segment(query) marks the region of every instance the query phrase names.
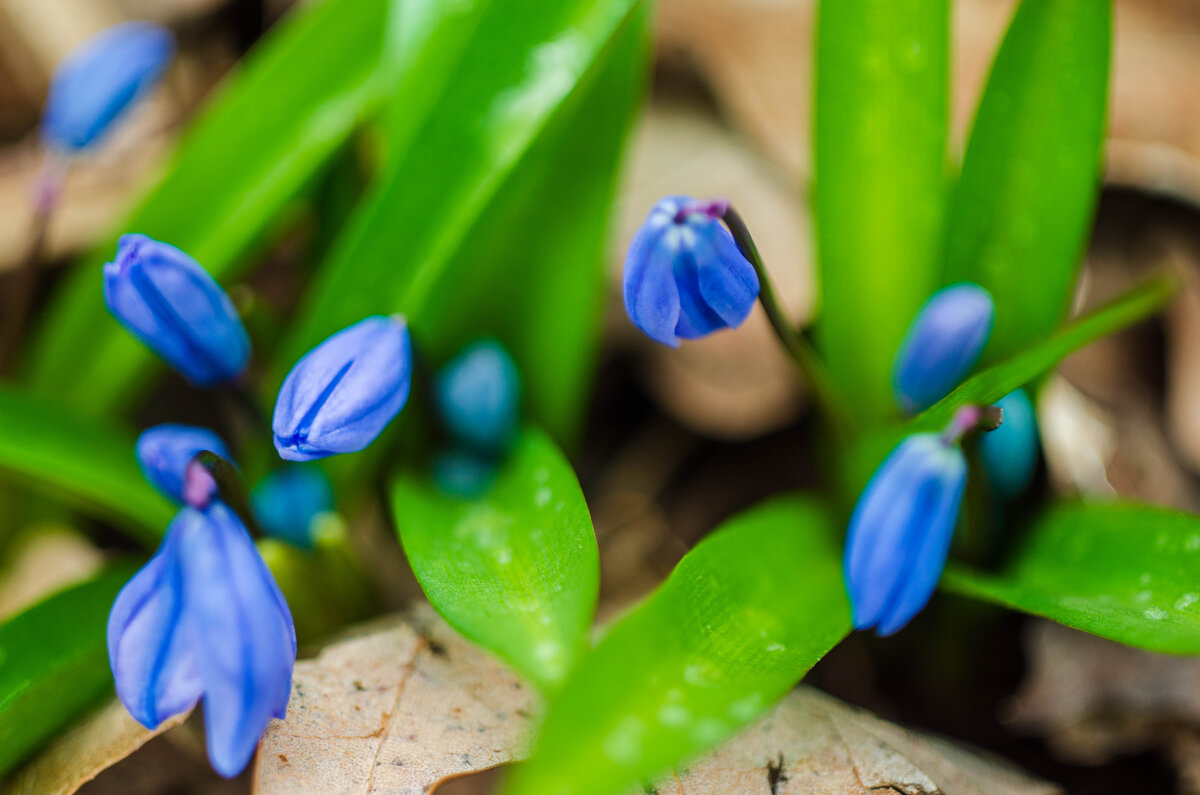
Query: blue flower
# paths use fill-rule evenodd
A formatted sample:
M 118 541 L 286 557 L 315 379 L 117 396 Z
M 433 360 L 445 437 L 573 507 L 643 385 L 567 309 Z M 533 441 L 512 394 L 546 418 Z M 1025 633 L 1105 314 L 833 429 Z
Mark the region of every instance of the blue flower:
M 255 518 L 265 533 L 282 539 L 298 547 L 313 548 L 313 521 L 319 515 L 334 510 L 334 498 L 332 485 L 323 471 L 316 466 L 290 465 L 271 473 L 256 485 L 250 497 Z
M 109 311 L 124 327 L 195 385 L 209 386 L 232 380 L 242 373 L 248 362 L 250 350 L 249 339 L 231 301 L 214 279 L 192 258 L 175 247 L 138 234 L 120 237 L 116 260 L 104 266 L 104 298 Z
M 943 289 L 933 295 L 920 311 L 910 327 L 898 353 L 893 376 L 894 391 L 897 402 L 906 413 L 913 414 L 931 406 L 958 386 L 979 359 L 990 335 L 993 321 L 993 303 L 989 293 L 976 284 L 960 283 Z
M 412 364 L 411 344 L 405 320 L 397 317 L 372 316 L 334 334 L 301 358 L 288 374 L 278 395 L 272 423 L 276 448 L 282 458 L 294 461 L 305 461 L 362 450 L 372 442 L 404 406 L 409 393 Z
M 854 625 L 858 629 L 875 628 L 880 636 L 892 635 L 908 623 L 929 601 L 943 570 L 966 482 L 966 461 L 959 446 L 933 433 L 909 436 L 886 459 L 862 493 L 850 521 L 844 560 L 845 579 L 853 608 Z
M 174 519 L 158 552 L 124 587 L 115 600 L 108 623 L 108 650 L 118 696 L 135 719 L 151 729 L 203 699 L 209 759 L 216 771 L 226 777 L 236 776 L 247 765 L 271 717 L 285 717 L 296 650 L 295 628 L 285 600 L 240 520 L 223 503 L 215 502 L 204 511 L 184 507 Z
M 69 55 L 58 67 L 53 77 L 44 113 L 42 135 L 45 142 L 65 150 L 80 150 L 88 147 L 101 137 L 121 114 L 158 82 L 173 54 L 174 44 L 171 34 L 161 27 L 146 22 L 131 22 L 112 27 L 93 37 Z
M 985 471 L 989 481 L 1000 496 L 1009 500 L 1022 493 L 1029 485 L 1036 469 L 1039 451 L 1039 443 L 1036 413 L 1028 395 L 1022 388 L 1003 397 L 996 405 L 1003 410 L 1003 423 L 994 430 L 983 435 L 980 439 L 980 452 Z
M 213 431 L 200 427 L 176 424 L 165 424 L 152 427 L 141 434 L 136 444 L 136 454 L 139 466 L 146 479 L 164 495 L 180 503 L 184 502 L 184 477 L 188 463 L 199 452 L 208 450 L 228 460 L 232 458 L 223 440 Z
M 731 234 L 718 218 L 726 205 L 720 202 L 698 203 L 689 197 L 671 196 L 657 203 L 632 241 L 625 263 L 623 292 L 626 310 L 633 323 L 651 338 L 677 348 L 681 339 L 696 339 L 723 328 L 740 326 L 749 314 L 759 293 L 759 281 L 753 267 L 739 249 Z
M 488 339 L 472 343 L 443 368 L 438 377 L 436 387 L 437 407 L 448 432 L 456 441 L 485 453 L 499 453 L 507 447 L 517 430 L 520 418 L 520 375 L 515 362 L 499 342 Z

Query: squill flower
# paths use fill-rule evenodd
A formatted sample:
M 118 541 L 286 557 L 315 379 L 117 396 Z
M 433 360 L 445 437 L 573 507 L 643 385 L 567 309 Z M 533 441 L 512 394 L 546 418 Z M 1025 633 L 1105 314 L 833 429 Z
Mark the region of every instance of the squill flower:
M 469 345 L 441 370 L 436 383 L 436 405 L 447 431 L 457 442 L 484 453 L 501 453 L 511 441 L 518 428 L 520 420 L 520 375 L 516 365 L 506 350 L 496 340 L 482 340 Z
M 255 520 L 266 534 L 283 540 L 301 548 L 311 548 L 314 543 L 313 532 L 315 518 L 334 509 L 334 497 L 332 485 L 324 472 L 315 465 L 289 465 L 268 475 L 256 485 L 251 494 L 251 502 Z
M 232 458 L 224 441 L 214 432 L 206 428 L 179 424 L 163 424 L 148 429 L 141 434 L 136 444 L 136 455 L 140 469 L 147 480 L 166 496 L 180 503 L 187 502 L 184 498 L 184 480 L 187 467 L 192 458 L 201 451 L 208 450 L 228 460 Z

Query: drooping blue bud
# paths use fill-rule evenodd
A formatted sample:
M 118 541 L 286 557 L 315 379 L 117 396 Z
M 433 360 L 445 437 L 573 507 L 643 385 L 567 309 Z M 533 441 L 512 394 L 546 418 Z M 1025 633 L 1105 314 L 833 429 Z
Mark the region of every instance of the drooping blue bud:
M 493 458 L 468 449 L 457 448 L 438 454 L 432 463 L 431 474 L 434 485 L 444 494 L 454 497 L 467 498 L 477 497 L 487 490 L 495 480 L 499 466 L 498 462 Z
M 230 299 L 213 278 L 192 258 L 177 248 L 140 234 L 131 234 L 120 237 L 116 259 L 104 267 L 104 298 L 109 311 L 129 332 L 154 351 L 196 386 L 210 386 L 232 380 L 243 372 L 249 360 L 250 346 L 246 331 Z
M 121 114 L 158 82 L 173 55 L 174 42 L 170 33 L 159 26 L 144 22 L 129 22 L 112 27 L 91 38 L 68 56 L 55 71 L 44 111 L 42 136 L 47 143 L 63 150 L 80 150 L 88 147 L 103 136 Z
M 289 465 L 270 474 L 257 484 L 251 494 L 252 509 L 256 520 L 264 532 L 299 547 L 308 549 L 314 546 L 313 528 L 314 521 L 319 515 L 332 511 L 334 507 L 334 493 L 329 479 L 318 466 Z
M 208 754 L 215 771 L 229 778 L 241 772 L 250 760 L 270 719 L 285 716 L 296 652 L 296 639 L 292 617 L 282 594 L 242 523 L 223 503 L 214 502 L 204 511 L 184 507 L 172 522 L 155 557 L 129 581 L 115 599 L 107 626 L 108 651 L 117 693 L 133 717 L 150 729 L 203 699 Z
M 1024 389 L 1019 389 L 1003 397 L 996 405 L 1003 411 L 1003 422 L 998 428 L 980 437 L 980 453 L 988 480 L 999 495 L 1008 500 L 1021 494 L 1029 486 L 1036 469 L 1039 452 L 1039 440 L 1036 413 L 1030 398 Z
M 293 461 L 305 461 L 362 450 L 372 442 L 403 407 L 409 394 L 412 364 L 411 344 L 406 322 L 400 317 L 372 316 L 334 334 L 301 358 L 288 374 L 278 395 L 272 423 L 276 448 L 282 458 Z
M 751 311 L 759 293 L 759 281 L 753 267 L 739 249 L 731 234 L 719 219 L 728 205 L 723 202 L 700 203 L 686 196 L 670 196 L 658 202 L 632 241 L 625 263 L 623 292 L 626 310 L 633 323 L 651 338 L 676 348 L 682 339 L 696 339 L 720 329 L 740 326 Z
M 853 609 L 854 626 L 858 629 L 875 628 L 880 636 L 892 635 L 908 623 L 929 601 L 943 570 L 966 482 L 966 461 L 958 444 L 936 434 L 919 434 L 908 437 L 884 461 L 862 493 L 850 521 L 844 559 L 845 580 Z
M 470 344 L 442 369 L 436 384 L 437 408 L 448 432 L 457 442 L 486 453 L 498 453 L 505 449 L 517 431 L 520 418 L 520 375 L 514 360 L 497 340 L 486 339 Z
M 136 454 L 139 466 L 146 479 L 164 495 L 177 502 L 184 502 L 184 481 L 187 465 L 196 454 L 206 449 L 228 460 L 233 460 L 226 445 L 215 432 L 202 427 L 174 424 L 165 424 L 152 427 L 141 434 L 136 445 Z
M 947 287 L 934 294 L 926 303 L 910 326 L 897 356 L 893 375 L 894 393 L 900 408 L 909 414 L 917 413 L 934 404 L 958 386 L 978 360 L 984 349 L 992 328 L 994 309 L 990 294 L 980 286 L 969 283 L 962 283 Z

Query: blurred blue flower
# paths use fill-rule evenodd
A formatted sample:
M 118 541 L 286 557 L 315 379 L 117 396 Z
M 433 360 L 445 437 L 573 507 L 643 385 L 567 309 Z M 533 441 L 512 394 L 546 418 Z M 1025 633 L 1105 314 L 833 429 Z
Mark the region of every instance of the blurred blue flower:
M 130 22 L 111 27 L 90 39 L 74 51 L 59 65 L 53 77 L 43 116 L 42 136 L 47 143 L 65 150 L 78 150 L 86 148 L 102 137 L 120 115 L 159 81 L 173 54 L 175 41 L 167 30 L 147 22 Z
M 334 497 L 332 485 L 324 472 L 316 466 L 289 465 L 268 475 L 256 485 L 251 494 L 252 509 L 256 520 L 266 534 L 280 538 L 296 546 L 308 549 L 314 546 L 313 521 L 318 515 L 332 511 L 334 507 Z
M 282 458 L 293 461 L 305 461 L 362 450 L 372 442 L 403 407 L 409 394 L 412 365 L 411 344 L 406 322 L 398 317 L 372 316 L 334 334 L 301 358 L 288 374 L 278 395 L 272 423 L 276 448 Z
M 212 277 L 192 258 L 177 248 L 139 234 L 131 234 L 120 237 L 116 260 L 104 266 L 104 298 L 110 313 L 129 331 L 195 385 L 209 386 L 232 380 L 242 373 L 248 363 L 250 348 L 248 336 L 230 299 Z
M 875 628 L 880 636 L 892 635 L 908 623 L 929 601 L 943 570 L 966 482 L 966 461 L 959 445 L 935 434 L 920 434 L 907 437 L 885 460 L 862 493 L 850 521 L 844 559 L 845 580 L 853 608 L 854 626 L 858 629 Z
M 980 439 L 981 457 L 988 480 L 999 495 L 1008 500 L 1021 494 L 1029 486 L 1036 469 L 1039 452 L 1039 439 L 1035 409 L 1025 389 L 1019 389 L 1008 394 L 996 404 L 1003 412 L 1003 423 L 993 431 L 983 434 Z
M 437 454 L 432 464 L 431 474 L 434 485 L 444 494 L 454 497 L 467 498 L 477 497 L 487 490 L 495 480 L 499 465 L 493 458 L 468 449 L 457 448 Z
M 149 428 L 141 434 L 136 445 L 136 455 L 140 469 L 147 480 L 164 495 L 180 503 L 184 502 L 184 481 L 187 465 L 195 455 L 206 449 L 232 462 L 232 458 L 224 441 L 214 432 L 206 428 L 179 424 L 164 424 Z
M 993 321 L 993 303 L 989 293 L 976 284 L 962 283 L 947 287 L 934 294 L 925 304 L 909 328 L 896 359 L 893 378 L 896 401 L 906 413 L 913 414 L 931 406 L 958 386 L 979 359 L 990 335 Z
M 297 644 L 288 605 L 241 521 L 223 503 L 215 502 L 204 511 L 184 507 L 174 519 L 158 552 L 124 587 L 115 600 L 108 623 L 108 650 L 117 693 L 133 717 L 149 728 L 191 707 L 203 696 L 208 754 L 215 771 L 229 778 L 243 771 L 271 717 L 285 717 Z
M 513 438 L 519 425 L 521 381 L 517 366 L 503 346 L 495 340 L 485 339 L 470 344 L 442 369 L 436 384 L 437 407 L 448 432 L 457 442 L 490 454 L 502 452 Z
M 625 263 L 623 292 L 626 310 L 633 323 L 651 338 L 677 348 L 681 339 L 696 339 L 723 328 L 740 326 L 751 311 L 759 293 L 758 276 L 718 217 L 727 205 L 721 202 L 699 203 L 686 196 L 670 196 L 658 202 L 632 241 Z

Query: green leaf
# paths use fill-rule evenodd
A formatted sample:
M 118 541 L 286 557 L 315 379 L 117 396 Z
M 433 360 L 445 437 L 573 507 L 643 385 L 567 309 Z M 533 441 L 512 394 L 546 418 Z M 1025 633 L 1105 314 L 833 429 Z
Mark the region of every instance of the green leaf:
M 1031 382 L 1050 370 L 1070 353 L 1104 336 L 1146 319 L 1163 308 L 1176 293 L 1178 284 L 1172 276 L 1162 276 L 1150 280 L 1104 306 L 1061 327 L 1050 337 L 1020 353 L 971 377 L 953 392 L 907 424 L 882 429 L 862 436 L 842 459 L 844 492 L 854 497 L 887 454 L 908 434 L 943 430 L 951 420 L 956 410 L 963 405 L 992 405 L 1010 392 Z
M 948 66 L 950 15 L 948 0 L 823 0 L 818 10 L 815 141 L 815 216 L 820 269 L 821 313 L 816 333 L 834 381 L 848 401 L 851 412 L 860 418 L 880 419 L 894 412 L 891 379 L 894 355 L 912 318 L 938 283 L 946 184 L 949 79 Z
M 1040 520 L 1020 545 L 1007 568 L 996 576 L 953 566 L 947 571 L 942 584 L 948 590 L 1047 618 L 1119 642 L 1158 652 L 1200 655 L 1200 517 L 1150 506 L 1119 504 L 1076 504 L 1059 507 Z
M 487 492 L 473 499 L 445 496 L 424 478 L 406 474 L 396 479 L 391 490 L 394 519 L 411 567 L 430 601 L 447 622 L 472 641 L 495 653 L 544 690 L 557 688 L 587 646 L 598 594 L 599 566 L 597 546 L 587 506 L 573 471 L 558 448 L 541 432 L 527 431 Z
M 490 328 L 472 295 L 484 295 L 503 325 L 527 324 L 509 333 L 529 388 L 531 402 L 557 424 L 577 414 L 581 391 L 577 386 L 557 393 L 556 367 L 576 379 L 594 344 L 600 252 L 616 157 L 640 78 L 630 63 L 641 64 L 640 39 L 632 36 L 641 18 L 639 0 L 571 0 L 547 5 L 539 0 L 516 0 L 489 6 L 434 112 L 404 151 L 393 151 L 394 167 L 343 236 L 311 288 L 302 315 L 275 362 L 273 384 L 307 350 L 333 332 L 373 313 L 405 313 L 420 345 L 440 359 L 449 343 L 461 343 L 467 329 Z M 545 331 L 533 302 L 546 274 L 572 296 L 563 311 L 579 311 L 570 324 Z M 562 335 L 558 349 L 542 340 L 547 333 Z M 547 177 L 538 181 L 529 175 L 540 170 Z M 449 318 L 471 318 L 468 327 Z M 557 310 L 551 322 L 563 322 Z
M 222 282 L 231 279 L 247 250 L 262 237 L 284 206 L 349 137 L 373 97 L 373 77 L 381 59 L 389 0 L 328 0 L 289 15 L 247 56 L 185 136 L 163 180 L 117 231 L 144 233 L 185 249 Z M 115 235 L 83 261 L 54 299 L 33 351 L 28 375 L 40 394 L 63 396 L 83 410 L 99 416 L 113 411 L 158 364 L 157 359 L 108 316 L 102 301 L 100 266 L 115 252 Z
M 967 147 L 962 171 L 948 215 L 947 280 L 973 280 L 992 292 L 997 314 L 988 349 L 989 359 L 1006 356 L 1047 335 L 1066 314 L 1100 186 L 1108 91 L 1112 21 L 1110 0 L 1024 0 L 1017 11 L 995 61 Z
M 113 687 L 106 646 L 107 617 L 116 594 L 137 569 L 130 564 L 112 568 L 92 580 L 59 592 L 0 625 L 0 777 L 104 695 Z
M 0 470 L 12 475 L 55 498 L 61 498 L 97 510 L 103 515 L 116 521 L 133 536 L 150 545 L 156 545 L 177 509 L 147 483 L 137 466 L 133 439 L 110 426 L 101 424 L 48 400 L 11 387 L 0 387 Z
M 510 792 L 516 795 L 608 795 L 649 779 L 718 743 L 761 714 L 785 693 L 850 630 L 850 611 L 841 576 L 841 558 L 829 517 L 820 506 L 804 498 L 787 498 L 769 502 L 731 520 L 690 552 L 656 593 L 613 626 L 550 703 L 531 762 L 515 769 Z

